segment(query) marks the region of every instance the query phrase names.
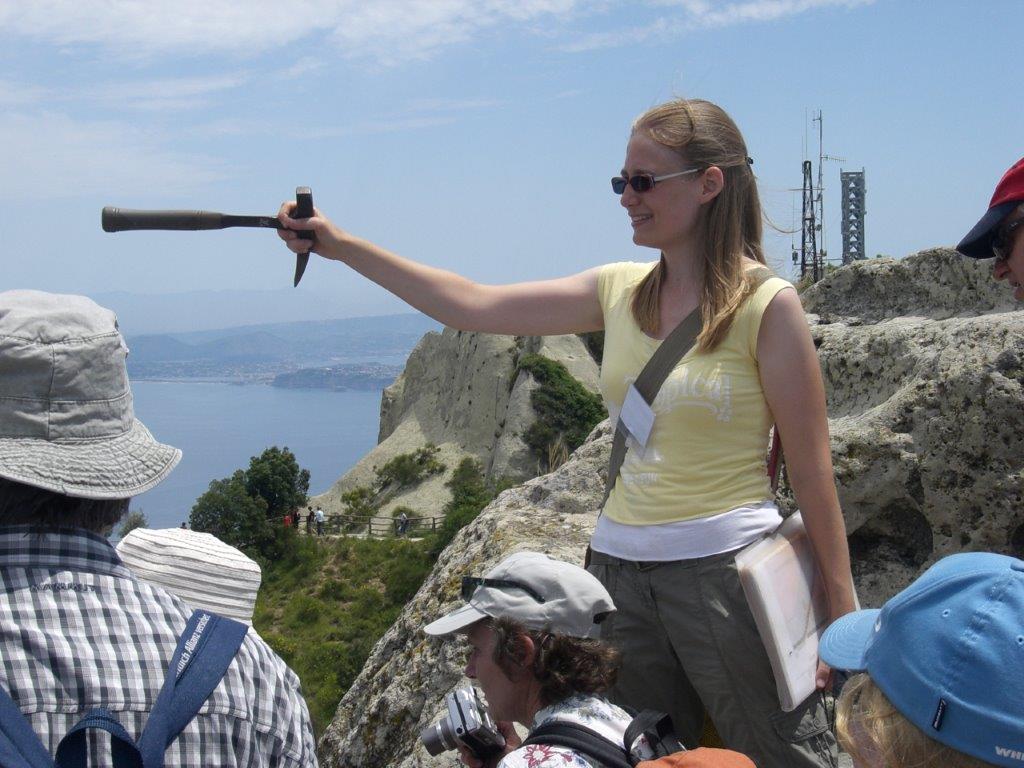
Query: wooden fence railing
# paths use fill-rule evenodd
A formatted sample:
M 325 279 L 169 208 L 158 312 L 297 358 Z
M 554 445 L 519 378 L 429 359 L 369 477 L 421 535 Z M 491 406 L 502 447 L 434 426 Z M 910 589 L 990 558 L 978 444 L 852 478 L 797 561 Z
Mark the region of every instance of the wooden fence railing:
M 375 538 L 382 538 L 408 536 L 421 536 L 436 530 L 444 521 L 445 517 L 409 517 L 405 519 L 382 516 L 369 516 L 334 514 L 326 514 L 322 532 L 326 535 L 364 535 Z M 306 524 L 304 519 L 299 525 L 299 531 L 306 532 Z M 314 522 L 311 529 L 312 534 L 316 534 L 316 523 Z

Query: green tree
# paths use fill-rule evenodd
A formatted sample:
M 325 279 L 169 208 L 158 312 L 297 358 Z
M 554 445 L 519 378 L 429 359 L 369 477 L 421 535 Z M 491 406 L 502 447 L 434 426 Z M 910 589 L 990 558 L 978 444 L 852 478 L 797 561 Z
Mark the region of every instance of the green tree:
M 254 497 L 247 491 L 246 474 L 243 470 L 237 470 L 231 477 L 212 481 L 207 491 L 200 496 L 191 510 L 190 523 L 193 530 L 209 532 L 225 542 L 240 549 L 261 551 L 273 537 L 274 531 L 267 517 L 267 502 L 260 497 Z
M 123 539 L 128 533 L 137 528 L 144 528 L 148 527 L 148 521 L 145 514 L 142 510 L 131 510 L 123 520 L 118 530 L 118 537 Z
M 372 489 L 364 486 L 359 486 L 341 495 L 341 499 L 345 509 L 345 514 L 356 517 L 368 517 L 373 515 L 377 512 L 377 507 L 375 503 L 376 495 Z
M 445 470 L 445 465 L 435 458 L 440 449 L 434 445 L 429 443 L 412 453 L 400 454 L 394 457 L 377 470 L 378 488 L 382 490 L 390 486 L 400 489 L 412 486 L 418 483 L 428 476 L 440 473 Z
M 244 486 L 250 497 L 262 499 L 266 505 L 266 516 L 273 519 L 279 519 L 294 509 L 305 506 L 307 502 L 310 477 L 309 470 L 300 468 L 295 456 L 287 447 L 281 448 L 274 446 L 265 450 L 260 456 L 251 458 L 249 468 L 244 474 Z

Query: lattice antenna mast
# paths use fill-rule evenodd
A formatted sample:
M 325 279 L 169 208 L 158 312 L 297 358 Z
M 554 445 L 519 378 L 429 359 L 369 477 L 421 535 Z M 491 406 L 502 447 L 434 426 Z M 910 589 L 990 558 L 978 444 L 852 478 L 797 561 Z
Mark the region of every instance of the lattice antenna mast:
M 843 158 L 825 154 L 823 148 L 823 115 L 820 108 L 812 121 L 818 123 L 819 154 L 818 173 L 818 187 L 815 199 L 818 231 L 820 233 L 818 259 L 823 267 L 828 260 L 824 208 L 824 193 L 825 189 L 824 178 L 824 163 L 827 161 L 844 162 Z
M 803 176 L 802 198 L 803 202 L 802 215 L 802 227 L 800 261 L 802 279 L 811 270 L 813 282 L 817 282 L 821 276 L 821 265 L 817 245 L 817 238 L 816 203 L 814 189 L 812 162 L 805 159 L 802 164 Z

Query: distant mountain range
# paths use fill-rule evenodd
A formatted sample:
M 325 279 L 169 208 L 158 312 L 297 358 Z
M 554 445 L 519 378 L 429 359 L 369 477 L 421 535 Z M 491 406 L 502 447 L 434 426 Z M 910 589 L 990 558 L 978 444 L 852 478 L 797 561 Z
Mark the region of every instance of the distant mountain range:
M 440 325 L 421 313 L 315 321 L 274 323 L 183 333 L 128 336 L 127 341 L 130 351 L 128 362 L 129 373 L 136 378 L 259 380 L 272 381 L 276 376 L 309 368 L 377 362 L 389 366 L 400 365 L 425 332 L 440 330 Z M 359 366 L 352 366 L 346 375 L 357 378 L 361 375 Z M 315 386 L 319 377 L 308 375 L 299 379 Z M 286 379 L 293 387 L 297 379 Z
M 260 290 L 203 290 L 168 293 L 133 293 L 120 291 L 90 294 L 98 303 L 115 311 L 123 332 L 129 335 L 172 333 L 176 334 L 208 329 L 219 329 L 256 324 L 330 320 L 342 317 L 360 317 L 410 312 L 408 306 L 371 283 L 365 282 L 341 292 L 329 292 L 306 287 Z

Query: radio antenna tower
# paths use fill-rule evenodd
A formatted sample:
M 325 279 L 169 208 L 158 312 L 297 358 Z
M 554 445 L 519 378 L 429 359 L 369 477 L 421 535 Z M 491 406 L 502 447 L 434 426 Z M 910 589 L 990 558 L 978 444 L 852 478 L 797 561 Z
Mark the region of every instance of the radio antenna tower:
M 800 270 L 801 278 L 807 275 L 808 271 L 812 271 L 812 280 L 816 283 L 821 277 L 820 255 L 817 246 L 817 235 L 818 227 L 816 219 L 816 202 L 814 194 L 814 185 L 811 160 L 804 160 L 802 164 L 803 174 L 802 201 L 803 199 L 800 263 Z
M 827 253 L 827 242 L 825 226 L 824 204 L 824 165 L 825 161 L 845 162 L 844 158 L 829 155 L 824 153 L 823 146 L 823 115 L 820 108 L 811 122 L 818 122 L 819 144 L 818 182 L 817 197 L 816 195 L 818 228 L 820 235 L 819 241 L 820 249 L 820 259 L 823 267 L 828 260 Z
M 819 153 L 818 157 L 817 190 L 814 189 L 813 170 L 813 162 L 805 159 L 802 166 L 803 176 L 803 203 L 801 249 L 800 256 L 801 278 L 810 271 L 814 282 L 820 280 L 824 273 L 824 267 L 827 262 L 826 233 L 824 225 L 824 162 L 829 161 L 843 161 L 843 159 L 825 154 L 823 148 L 823 117 L 820 108 L 810 122 L 818 122 Z M 806 158 L 807 148 L 807 140 L 805 131 L 804 152 Z M 796 253 L 794 249 L 794 263 L 796 260 Z

